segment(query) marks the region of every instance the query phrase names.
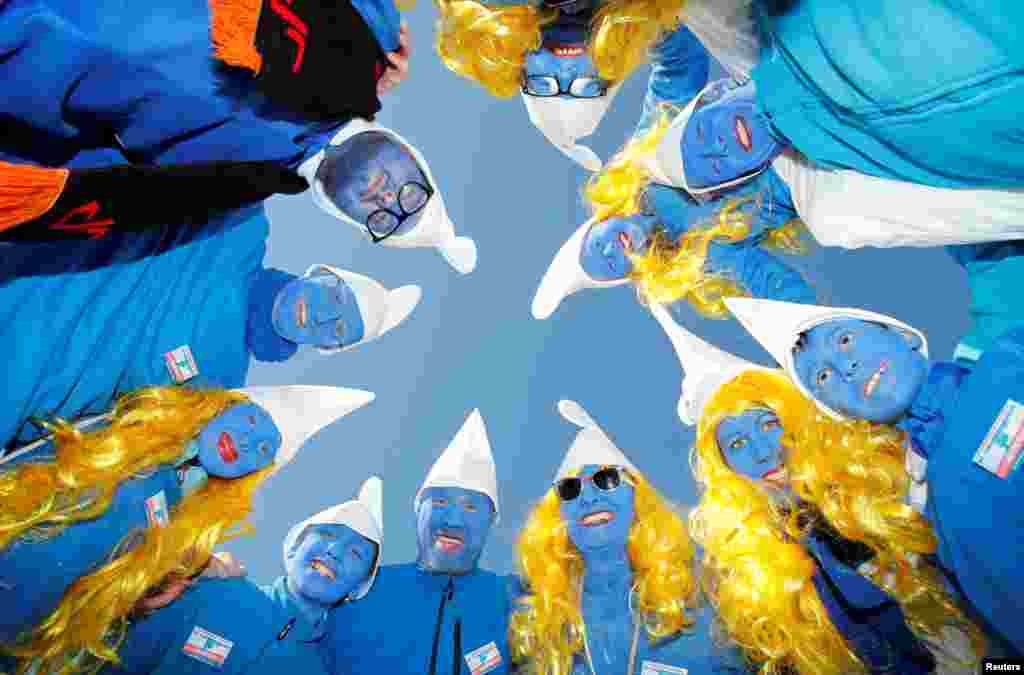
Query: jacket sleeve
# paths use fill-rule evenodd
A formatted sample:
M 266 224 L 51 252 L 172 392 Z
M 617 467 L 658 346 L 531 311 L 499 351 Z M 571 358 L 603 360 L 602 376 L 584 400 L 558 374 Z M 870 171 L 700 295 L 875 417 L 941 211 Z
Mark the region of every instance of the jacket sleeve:
M 921 247 L 1024 239 L 1024 190 L 970 189 L 939 188 L 872 176 L 852 171 L 826 169 L 795 153 L 785 153 L 774 160 L 773 167 L 790 189 L 797 212 L 821 245 L 847 248 L 912 246 Z
M 817 569 L 813 582 L 833 624 L 857 655 L 873 674 L 923 675 L 932 671 L 934 663 L 930 654 L 909 629 L 899 606 L 893 598 L 855 571 L 847 567 L 836 558 L 825 543 L 816 537 L 810 537 L 806 543 L 816 559 Z
M 1024 294 L 1019 293 L 1024 277 L 1024 241 L 1008 241 L 983 244 L 960 245 L 947 247 L 947 253 L 966 270 L 970 295 L 969 311 L 974 327 L 961 339 L 955 356 L 974 362 L 998 338 L 1015 326 L 1024 325 Z
M 666 35 L 652 51 L 651 58 L 652 68 L 640 121 L 634 135 L 639 135 L 650 129 L 656 122 L 661 111 L 668 105 L 683 107 L 706 85 L 709 76 L 710 58 L 700 41 L 681 23 L 678 28 Z
M 32 131 L 69 142 L 122 148 L 133 162 L 147 162 L 171 146 L 179 150 L 164 161 L 180 161 L 266 159 L 296 161 L 298 153 L 290 138 L 274 138 L 267 125 L 252 115 L 234 113 L 227 98 L 201 95 L 166 77 L 146 62 L 137 62 L 98 43 L 69 22 L 37 2 L 10 1 L 0 4 L 0 78 L 4 83 L 4 95 L 0 104 L 0 116 Z

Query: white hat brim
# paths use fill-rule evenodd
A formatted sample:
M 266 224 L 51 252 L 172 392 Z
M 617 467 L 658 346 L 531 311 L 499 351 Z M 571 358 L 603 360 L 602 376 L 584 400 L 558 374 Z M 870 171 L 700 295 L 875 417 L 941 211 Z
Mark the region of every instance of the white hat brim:
M 584 241 L 591 227 L 599 221 L 592 218 L 581 225 L 560 248 L 542 279 L 534 298 L 531 310 L 535 319 L 543 320 L 551 316 L 565 298 L 582 289 L 587 288 L 612 287 L 630 283 L 628 278 L 606 281 L 595 280 L 583 270 L 580 260 Z

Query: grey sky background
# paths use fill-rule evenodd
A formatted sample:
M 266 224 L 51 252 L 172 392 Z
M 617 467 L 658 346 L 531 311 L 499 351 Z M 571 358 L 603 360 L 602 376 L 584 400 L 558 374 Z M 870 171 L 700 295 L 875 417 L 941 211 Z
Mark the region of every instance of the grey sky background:
M 244 560 L 254 581 L 264 583 L 283 572 L 280 544 L 291 525 L 327 507 L 351 498 L 364 478 L 375 473 L 383 478 L 385 494 L 384 563 L 409 562 L 416 554 L 412 499 L 430 466 L 474 407 L 482 411 L 498 468 L 501 522 L 493 531 L 481 565 L 499 572 L 513 572 L 515 537 L 533 502 L 546 491 L 576 429 L 558 415 L 554 404 L 561 398 L 577 399 L 664 495 L 683 505 L 695 502 L 695 492 L 687 457 L 694 435 L 675 416 L 682 372 L 667 337 L 628 287 L 584 291 L 567 299 L 548 321 L 535 321 L 529 312 L 534 291 L 558 247 L 585 217 L 579 191 L 587 175 L 548 143 L 530 123 L 520 99 L 499 100 L 446 70 L 432 49 L 435 11 L 429 0 L 421 0 L 408 15 L 414 49 L 411 78 L 386 97 L 379 122 L 398 131 L 425 153 L 459 233 L 476 239 L 480 264 L 469 276 L 458 275 L 433 249 L 397 249 L 371 244 L 349 227 L 320 212 L 307 195 L 272 199 L 268 205 L 272 224 L 267 264 L 301 275 L 312 263 L 326 263 L 372 276 L 390 288 L 414 282 L 423 288 L 423 300 L 406 322 L 379 340 L 333 357 L 305 349 L 285 364 L 254 364 L 249 384 L 327 384 L 373 390 L 377 401 L 330 426 L 308 442 L 296 461 L 270 480 L 259 494 L 253 519 L 257 532 L 226 547 Z M 863 307 L 889 313 L 926 331 L 934 357 L 947 358 L 968 326 L 965 276 L 942 249 L 841 250 L 816 248 L 808 257 L 791 259 L 816 286 L 821 302 Z M 629 80 L 596 134 L 585 142 L 606 159 L 623 144 L 639 117 L 647 79 L 646 68 Z M 692 331 L 725 349 L 768 365 L 768 357 L 734 321 L 706 321 L 682 305 L 675 313 Z

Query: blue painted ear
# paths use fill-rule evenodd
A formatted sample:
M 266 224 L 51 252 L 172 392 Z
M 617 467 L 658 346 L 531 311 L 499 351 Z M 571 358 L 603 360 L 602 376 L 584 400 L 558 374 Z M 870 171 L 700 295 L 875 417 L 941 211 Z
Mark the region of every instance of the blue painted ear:
M 898 330 L 901 335 L 907 342 L 910 347 L 913 351 L 920 351 L 922 345 L 922 341 L 920 336 L 910 331 Z

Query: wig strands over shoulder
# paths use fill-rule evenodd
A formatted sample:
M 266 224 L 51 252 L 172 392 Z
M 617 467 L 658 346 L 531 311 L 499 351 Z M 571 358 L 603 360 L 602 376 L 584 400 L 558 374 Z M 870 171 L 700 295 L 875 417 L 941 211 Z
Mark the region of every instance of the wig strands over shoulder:
M 541 28 L 557 18 L 557 11 L 545 10 L 531 5 L 513 6 L 493 6 L 474 0 L 437 0 L 440 17 L 437 30 L 436 49 L 445 65 L 456 74 L 478 82 L 497 98 L 512 97 L 521 91 L 522 73 L 528 52 L 539 50 L 542 43 Z M 591 25 L 590 52 L 596 68 L 601 77 L 613 82 L 622 81 L 647 60 L 648 51 L 662 34 L 677 27 L 686 0 L 610 0 L 596 12 Z
M 43 424 L 53 435 L 54 459 L 46 462 L 23 462 L 0 472 L 0 551 L 20 536 L 29 535 L 36 539 L 54 536 L 71 523 L 98 517 L 106 511 L 119 484 L 133 477 L 177 460 L 187 444 L 211 419 L 236 403 L 249 400 L 240 393 L 217 389 L 195 390 L 183 387 L 149 387 L 124 396 L 116 403 L 109 427 L 83 433 L 65 420 Z
M 573 655 L 583 651 L 583 623 L 579 591 L 584 568 L 582 556 L 571 541 L 561 516 L 559 498 L 552 488 L 536 506 L 520 534 L 517 546 L 518 563 L 529 594 L 519 598 L 510 622 L 510 645 L 513 661 L 522 662 L 529 672 L 539 675 L 567 675 L 572 672 Z M 694 554 L 684 521 L 641 475 L 631 473 L 635 486 L 635 520 L 630 530 L 627 545 L 638 601 L 633 607 L 643 621 L 648 636 L 652 641 L 687 629 L 694 621 L 686 612 L 696 605 L 696 585 L 691 570 Z
M 34 672 L 62 675 L 97 672 L 106 662 L 118 663 L 117 650 L 125 636 L 128 616 L 148 590 L 169 576 L 190 577 L 205 568 L 216 545 L 253 529 L 244 522 L 251 510 L 253 495 L 262 482 L 276 470 L 272 465 L 240 479 L 230 480 L 211 477 L 205 487 L 176 506 L 166 527 L 147 528 L 141 543 L 88 576 L 80 578 L 66 591 L 59 607 L 30 634 L 6 649 L 20 659 L 18 675 Z
M 726 465 L 716 442 L 715 429 L 723 419 L 754 407 L 769 408 L 777 413 L 784 430 L 797 428 L 813 415 L 812 405 L 786 384 L 782 375 L 755 371 L 743 373 L 719 390 L 702 416 L 692 459 L 695 477 L 701 489 L 701 499 L 690 515 L 691 533 L 704 550 L 702 585 L 726 633 L 766 675 L 829 675 L 867 672 L 832 623 L 812 581 L 817 567 L 804 548 L 786 533 L 804 534 L 797 525 L 800 513 L 794 507 L 787 516 L 761 488 Z M 787 446 L 792 442 L 789 434 L 782 440 Z
M 661 232 L 653 237 L 648 250 L 641 254 L 629 254 L 633 269 L 630 276 L 636 286 L 642 302 L 669 304 L 684 298 L 701 314 L 709 318 L 724 318 L 730 315 L 724 304 L 725 297 L 741 297 L 749 294 L 735 281 L 722 275 L 706 274 L 704 267 L 710 241 L 740 241 L 751 232 L 753 215 L 740 209 L 746 204 L 762 198 L 757 193 L 724 200 L 724 205 L 705 221 L 692 223 L 678 240 L 673 240 Z M 650 131 L 630 141 L 605 168 L 591 179 L 584 189 L 584 197 L 598 222 L 613 218 L 625 218 L 640 213 L 643 193 L 652 180 L 645 166 L 646 159 L 652 156 L 678 110 L 669 106 L 658 117 Z M 805 227 L 798 218 L 769 231 L 760 245 L 788 254 L 807 254 Z
M 776 413 L 784 430 L 783 443 L 788 453 L 786 464 L 793 491 L 820 513 L 843 537 L 866 544 L 877 556 L 875 563 L 881 571 L 872 578 L 899 601 L 909 625 L 920 636 L 941 636 L 943 626 L 954 626 L 969 634 L 977 646 L 983 645 L 980 632 L 963 615 L 946 592 L 936 570 L 924 564 L 916 566 L 906 563 L 910 552 L 925 553 L 935 544 L 930 527 L 918 514 L 901 503 L 907 489 L 900 436 L 890 429 L 837 421 L 821 415 L 783 374 L 748 370 L 721 387 L 709 403 L 699 423 L 693 459 L 695 477 L 703 490 L 701 501 L 691 516 L 692 534 L 705 549 L 704 587 L 728 633 L 767 674 L 784 673 L 790 668 L 801 674 L 864 672 L 864 668 L 831 623 L 812 584 L 814 564 L 798 541 L 806 535 L 807 509 L 792 503 L 785 514 L 757 485 L 727 467 L 714 434 L 721 420 L 754 408 L 766 408 Z

